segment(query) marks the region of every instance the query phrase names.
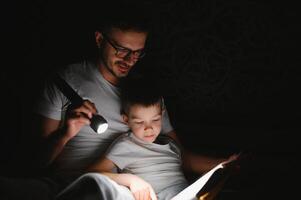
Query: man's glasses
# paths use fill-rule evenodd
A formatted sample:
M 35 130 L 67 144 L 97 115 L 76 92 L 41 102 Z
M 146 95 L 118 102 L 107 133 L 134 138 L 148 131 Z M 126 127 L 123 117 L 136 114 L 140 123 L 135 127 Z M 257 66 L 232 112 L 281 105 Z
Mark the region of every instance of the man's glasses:
M 128 48 L 120 46 L 115 45 L 106 35 L 102 33 L 104 39 L 116 50 L 115 55 L 120 58 L 125 58 L 130 56 L 131 54 L 136 59 L 140 59 L 145 56 L 145 50 L 143 49 L 141 49 L 134 51 Z

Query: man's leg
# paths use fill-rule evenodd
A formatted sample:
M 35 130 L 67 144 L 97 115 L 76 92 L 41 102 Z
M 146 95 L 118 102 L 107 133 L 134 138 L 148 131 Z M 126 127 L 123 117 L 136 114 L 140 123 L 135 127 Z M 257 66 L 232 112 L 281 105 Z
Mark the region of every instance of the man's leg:
M 53 183 L 45 179 L 39 178 L 41 179 L 35 178 L 26 179 L 22 178 L 16 178 L 0 177 L 0 199 L 3 200 L 21 200 L 19 199 L 26 200 L 54 200 L 55 196 L 56 189 L 56 185 Z
M 76 180 L 72 183 L 65 189 L 59 194 L 57 200 L 70 200 L 68 199 L 76 200 L 78 199 L 85 200 L 135 200 L 132 194 L 127 187 L 122 186 L 113 181 L 107 177 L 96 173 L 89 173 L 82 176 Z

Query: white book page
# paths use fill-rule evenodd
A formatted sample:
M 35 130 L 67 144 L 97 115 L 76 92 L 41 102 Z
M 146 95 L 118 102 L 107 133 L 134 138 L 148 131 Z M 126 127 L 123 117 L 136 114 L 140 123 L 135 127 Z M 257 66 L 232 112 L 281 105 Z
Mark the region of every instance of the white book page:
M 182 191 L 171 199 L 172 200 L 195 200 L 197 199 L 196 195 L 206 183 L 215 171 L 223 167 L 222 163 L 219 164 L 208 172 L 199 178 L 199 179 L 189 186 Z

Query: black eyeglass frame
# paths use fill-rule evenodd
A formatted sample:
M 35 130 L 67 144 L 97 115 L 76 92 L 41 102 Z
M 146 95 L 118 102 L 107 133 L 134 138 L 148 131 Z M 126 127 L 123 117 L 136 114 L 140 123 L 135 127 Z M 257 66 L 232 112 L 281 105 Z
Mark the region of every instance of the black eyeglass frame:
M 102 33 L 103 38 L 114 48 L 116 52 L 115 53 L 116 56 L 120 58 L 126 58 L 131 55 L 134 55 L 135 60 L 136 59 L 140 59 L 144 57 L 146 53 L 145 50 L 146 49 L 141 49 L 134 51 L 128 48 L 124 47 L 118 45 L 117 47 L 106 34 Z M 124 54 L 125 52 L 125 55 L 123 56 L 119 56 L 118 53 L 122 52 L 122 50 Z

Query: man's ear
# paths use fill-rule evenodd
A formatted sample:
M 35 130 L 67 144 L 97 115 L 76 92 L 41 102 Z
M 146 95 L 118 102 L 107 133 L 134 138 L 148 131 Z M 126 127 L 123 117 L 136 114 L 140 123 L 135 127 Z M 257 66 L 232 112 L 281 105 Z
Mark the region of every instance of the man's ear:
M 124 123 L 127 124 L 128 124 L 128 116 L 126 114 L 122 114 L 122 118 Z
M 101 32 L 97 31 L 95 33 L 95 38 L 96 44 L 98 48 L 100 47 L 101 43 L 103 40 L 103 36 Z

